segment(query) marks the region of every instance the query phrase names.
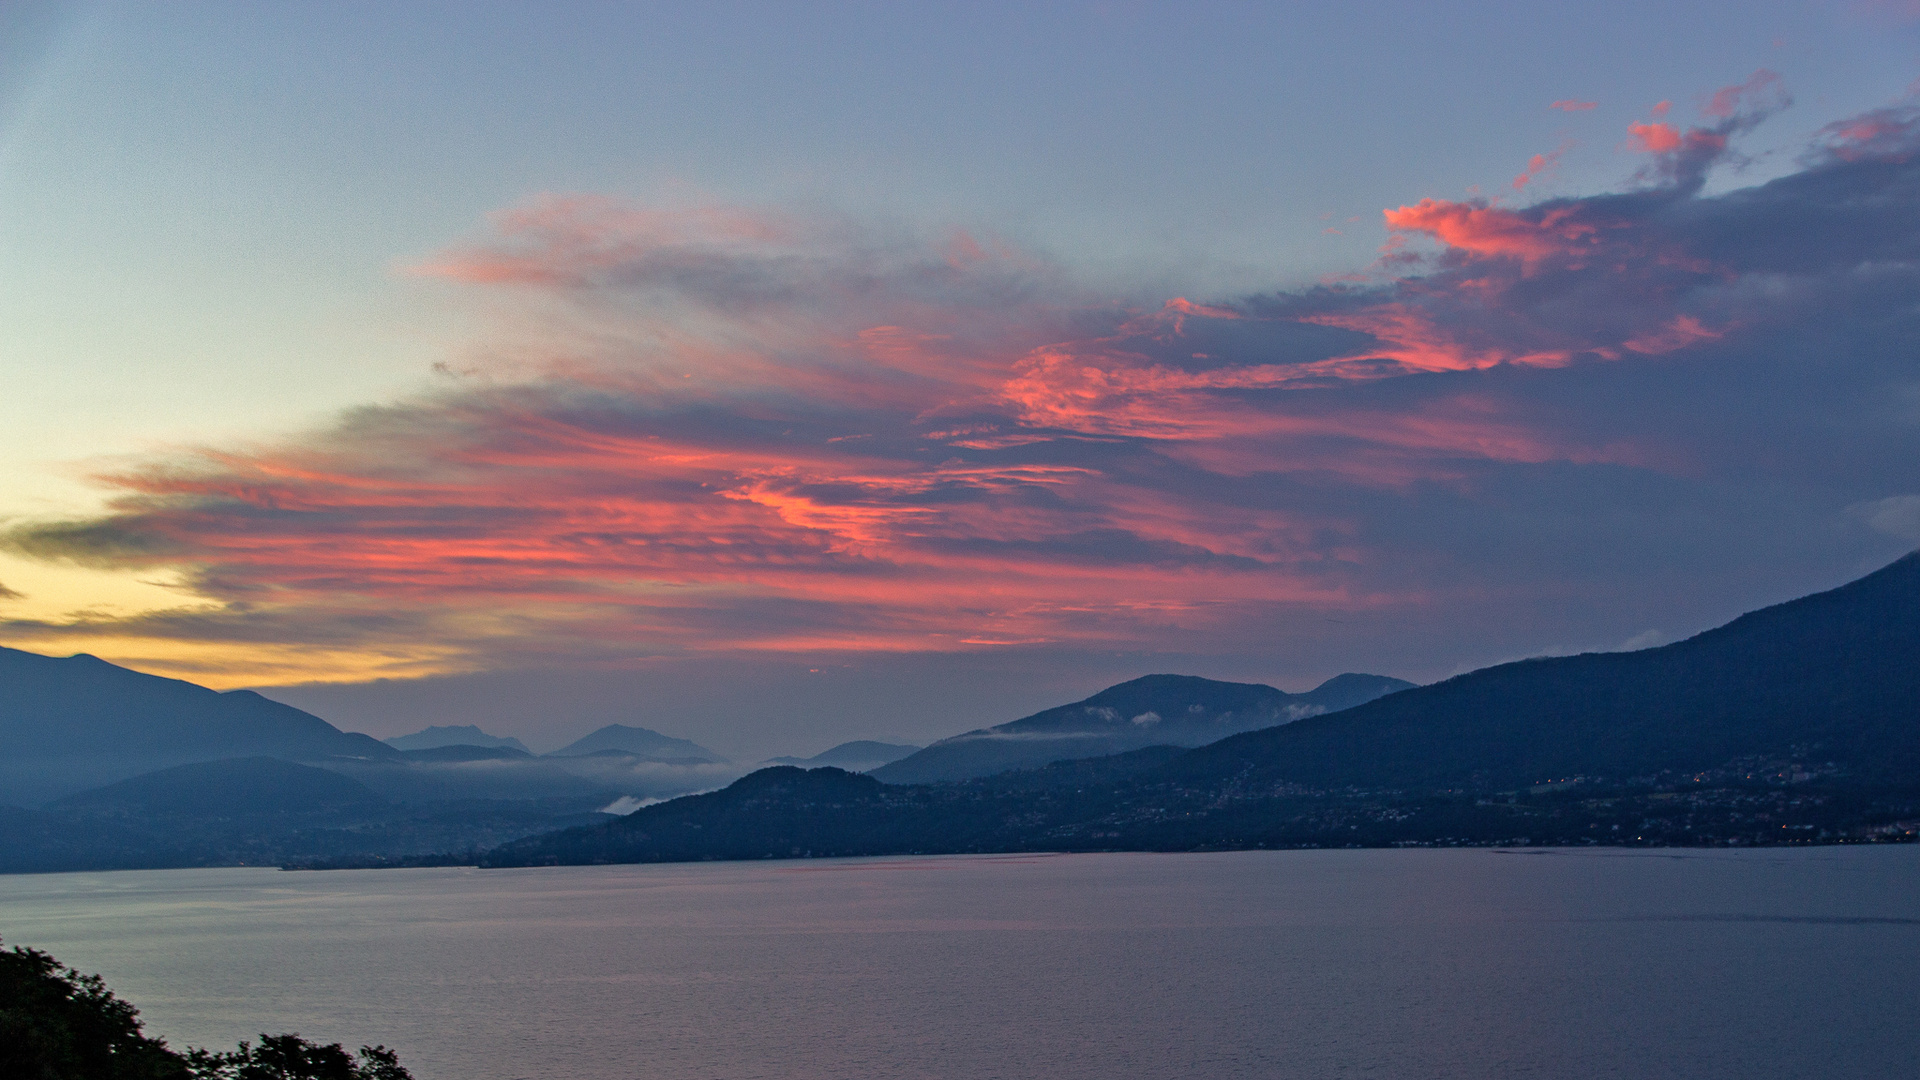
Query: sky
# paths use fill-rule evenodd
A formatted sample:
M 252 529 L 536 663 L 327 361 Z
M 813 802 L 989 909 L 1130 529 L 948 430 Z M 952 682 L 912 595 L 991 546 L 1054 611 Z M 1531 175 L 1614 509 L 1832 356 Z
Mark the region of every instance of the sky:
M 813 752 L 852 737 L 922 742 L 1075 699 L 1131 676 L 1166 670 L 1304 689 L 1346 670 L 1428 681 L 1521 656 L 1651 646 L 1864 574 L 1920 544 L 1920 8 L 1898 3 L 1648 4 L 11 4 L 0 18 L 0 644 L 262 692 L 379 736 L 462 722 L 552 748 L 607 722 L 642 724 L 743 757 Z

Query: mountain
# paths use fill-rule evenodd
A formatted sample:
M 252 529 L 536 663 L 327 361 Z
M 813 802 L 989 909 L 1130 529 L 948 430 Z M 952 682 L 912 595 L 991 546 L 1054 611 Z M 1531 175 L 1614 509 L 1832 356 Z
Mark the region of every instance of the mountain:
M 649 862 L 837 855 L 903 851 L 936 824 L 925 809 L 910 805 L 873 778 L 833 768 L 803 770 L 790 765 L 762 769 L 718 792 L 689 796 L 640 810 L 605 825 L 589 825 L 512 843 L 485 855 L 483 866 L 553 865 L 586 862 Z
M 1843 769 L 1853 776 L 1907 783 L 1920 775 L 1920 551 L 1848 585 L 1754 612 L 1678 643 L 1648 650 L 1527 660 L 1488 668 L 1394 695 L 1333 715 L 1230 738 L 1183 757 L 1168 776 L 1187 783 L 1215 783 L 1230 775 L 1254 783 L 1291 783 L 1315 786 L 1512 788 L 1579 776 L 1626 777 L 1718 769 L 1739 758 L 1787 759 Z
M 527 747 L 516 738 L 491 736 L 472 724 L 452 726 L 432 726 L 408 735 L 393 737 L 383 740 L 388 745 L 402 751 L 425 750 L 457 745 L 491 748 L 506 748 L 530 754 Z
M 1053 850 L 1209 850 L 1266 847 L 1498 844 L 1720 845 L 1920 840 L 1920 552 L 1843 587 L 1767 608 L 1663 649 L 1519 661 L 1388 695 L 1341 711 L 1228 737 L 1196 749 L 1154 747 L 954 783 L 892 785 L 830 769 L 768 768 L 710 794 L 651 805 L 613 822 L 525 838 L 485 854 L 482 866 L 722 858 Z M 1257 688 L 1225 684 L 1243 707 L 1273 700 Z
M 422 762 L 528 761 L 534 760 L 534 755 L 525 750 L 508 746 L 485 746 L 457 743 L 418 749 L 410 749 L 401 751 L 409 761 Z
M 601 728 L 565 747 L 551 753 L 548 757 L 577 757 L 612 751 L 644 758 L 672 761 L 691 759 L 710 762 L 725 761 L 721 756 L 691 741 L 670 737 L 646 728 L 612 724 Z
M 1012 770 L 1037 768 L 1053 761 L 1102 756 L 1153 745 L 1200 746 L 1235 733 L 1290 723 L 1306 717 L 1339 711 L 1415 685 L 1381 675 L 1340 674 L 1305 694 L 1290 694 L 1266 685 L 1223 682 L 1188 675 L 1149 675 L 1113 686 L 1081 701 L 1049 709 L 1015 721 L 945 739 L 903 759 L 873 770 L 870 775 L 886 783 L 918 783 L 961 780 Z
M 47 805 L 49 810 L 117 810 L 148 814 L 189 814 L 202 816 L 239 817 L 270 813 L 302 812 L 328 808 L 376 805 L 385 801 L 364 785 L 325 769 L 264 757 L 187 764 L 153 772 L 59 799 Z
M 866 740 L 858 740 L 842 743 L 809 758 L 780 757 L 768 760 L 768 765 L 829 766 L 852 772 L 864 772 L 901 759 L 922 749 L 918 746 Z
M 307 761 L 346 758 L 374 761 L 399 759 L 400 752 L 366 735 L 343 732 L 318 717 L 247 691 L 219 692 L 187 682 L 134 672 L 86 654 L 57 658 L 0 647 L 0 803 L 33 804 L 145 772 L 189 762 L 258 756 Z
M 704 756 L 679 764 L 622 756 L 539 759 L 513 748 L 457 744 L 402 751 L 365 735 L 344 733 L 317 717 L 246 691 L 221 693 L 185 682 L 144 675 L 86 656 L 62 659 L 0 648 L 0 872 L 236 865 L 324 864 L 419 859 L 437 852 L 483 850 L 519 837 L 603 817 L 594 811 L 621 797 L 654 798 L 713 788 L 737 778 L 740 771 Z M 666 748 L 699 747 L 666 739 Z M 5 802 L 45 807 L 14 810 Z
M 272 758 L 254 757 L 174 766 L 59 799 L 39 811 L 0 806 L 0 873 L 245 865 L 323 865 L 345 860 L 368 866 L 432 858 L 432 853 L 490 848 L 515 838 L 596 820 L 607 796 L 417 802 L 390 799 L 332 770 Z M 347 762 L 344 767 L 405 769 L 409 766 Z

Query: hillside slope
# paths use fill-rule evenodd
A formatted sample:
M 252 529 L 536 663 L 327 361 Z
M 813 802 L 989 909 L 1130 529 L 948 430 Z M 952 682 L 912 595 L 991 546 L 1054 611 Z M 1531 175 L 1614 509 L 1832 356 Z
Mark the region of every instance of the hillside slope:
M 611 752 L 661 760 L 699 760 L 719 762 L 724 760 L 720 755 L 692 741 L 668 736 L 647 728 L 611 723 L 562 748 L 551 752 L 548 757 L 579 757 Z
M 1016 769 L 1038 768 L 1054 761 L 1106 756 L 1152 745 L 1201 746 L 1233 733 L 1269 727 L 1343 709 L 1414 686 L 1403 680 L 1351 673 L 1335 677 L 1305 694 L 1290 694 L 1262 684 L 1234 683 L 1173 674 L 1150 675 L 1112 686 L 1084 700 L 1049 709 L 1018 720 L 949 738 L 871 772 L 877 780 L 897 784 L 963 780 Z
M 1840 588 L 1758 611 L 1675 645 L 1633 653 L 1593 654 L 1501 665 L 1327 715 L 1236 735 L 1195 750 L 1157 747 L 956 783 L 872 786 L 831 770 L 765 769 L 720 792 L 650 806 L 616 822 L 523 839 L 484 856 L 485 865 L 1017 850 L 1174 850 L 1477 843 L 1691 845 L 1908 840 L 1920 837 L 1920 553 Z M 1226 690 L 1258 703 L 1258 687 Z
M 1529 660 L 1492 667 L 1381 699 L 1338 714 L 1229 738 L 1186 755 L 1167 769 L 1168 778 L 1191 784 L 1284 782 L 1311 786 L 1512 788 L 1583 775 L 1615 778 L 1714 769 L 1744 757 L 1788 758 L 1836 765 L 1853 775 L 1899 781 L 1920 777 L 1920 552 L 1842 587 L 1753 612 L 1715 629 L 1658 649 Z
M 138 774 L 189 762 L 260 756 L 309 761 L 344 758 L 372 761 L 400 760 L 400 752 L 366 735 L 341 731 L 318 717 L 250 691 L 219 692 L 187 682 L 142 674 L 84 654 L 62 659 L 0 647 L 0 803 L 31 804 Z

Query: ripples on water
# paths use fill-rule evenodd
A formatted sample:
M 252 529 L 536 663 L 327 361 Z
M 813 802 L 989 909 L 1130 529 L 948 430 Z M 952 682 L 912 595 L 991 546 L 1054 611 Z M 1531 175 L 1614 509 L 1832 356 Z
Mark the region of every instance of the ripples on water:
M 170 1041 L 223 1046 L 262 1030 L 396 1046 L 421 1080 L 668 1080 L 826 1077 L 1279 1078 L 1878 1078 L 1914 1075 L 1920 1049 L 1920 847 L 1698 852 L 1385 851 L 936 858 L 544 869 L 293 873 L 248 869 L 0 877 L 0 936 L 104 975 Z

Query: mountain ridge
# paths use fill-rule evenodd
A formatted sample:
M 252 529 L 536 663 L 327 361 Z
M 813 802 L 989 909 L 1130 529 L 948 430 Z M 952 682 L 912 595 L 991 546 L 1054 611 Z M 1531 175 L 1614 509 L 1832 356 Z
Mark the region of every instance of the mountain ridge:
M 386 738 L 383 742 L 401 751 L 429 750 L 458 745 L 492 748 L 504 748 L 532 754 L 526 745 L 516 738 L 493 736 L 483 731 L 476 725 L 436 725 L 405 735 Z
M 401 752 L 367 735 L 342 731 L 319 717 L 246 690 L 220 692 L 185 681 L 140 673 L 84 653 L 60 658 L 0 646 L 0 746 L 7 750 L 0 762 L 0 802 L 35 803 L 160 768 L 200 761 L 257 756 L 313 761 L 337 758 L 376 761 L 400 760 Z
M 916 745 L 888 743 L 874 740 L 854 740 L 838 744 L 811 757 L 803 758 L 787 756 L 768 759 L 766 765 L 831 766 L 855 772 L 864 771 L 899 760 L 924 748 Z
M 480 866 L 724 858 L 1055 850 L 1173 850 L 1457 844 L 1759 844 L 1920 840 L 1920 551 L 1846 585 L 1747 613 L 1717 628 L 1658 649 L 1534 659 L 1499 665 L 1298 722 L 1242 733 L 1196 749 L 1157 747 L 952 783 L 888 785 L 830 770 L 764 769 L 721 791 L 646 807 L 619 821 L 517 840 L 482 856 Z
M 1019 768 L 1036 768 L 1057 760 L 1098 757 L 1154 745 L 1200 746 L 1239 731 L 1290 723 L 1311 715 L 1342 710 L 1379 696 L 1414 687 L 1412 683 L 1383 676 L 1349 673 L 1333 677 L 1304 694 L 1290 694 L 1265 684 L 1228 682 L 1178 674 L 1150 674 L 1110 686 L 1084 699 L 1001 724 L 940 740 L 916 753 L 871 771 L 872 776 L 889 784 L 964 780 Z
M 1920 551 L 1853 582 L 1757 610 L 1681 641 L 1646 650 L 1529 659 L 1482 669 L 1417 689 L 1281 729 L 1236 735 L 1183 758 L 1172 776 L 1198 779 L 1251 767 L 1255 779 L 1306 784 L 1519 785 L 1584 773 L 1623 775 L 1654 769 L 1713 768 L 1740 754 L 1849 754 L 1854 768 L 1873 769 L 1871 758 L 1908 775 L 1920 768 Z M 1474 717 L 1492 717 L 1475 730 Z
M 695 758 L 717 763 L 726 760 L 720 755 L 690 740 L 671 737 L 647 728 L 616 723 L 604 726 L 545 756 L 554 758 L 579 757 L 609 752 L 620 752 L 647 758 L 666 760 Z

